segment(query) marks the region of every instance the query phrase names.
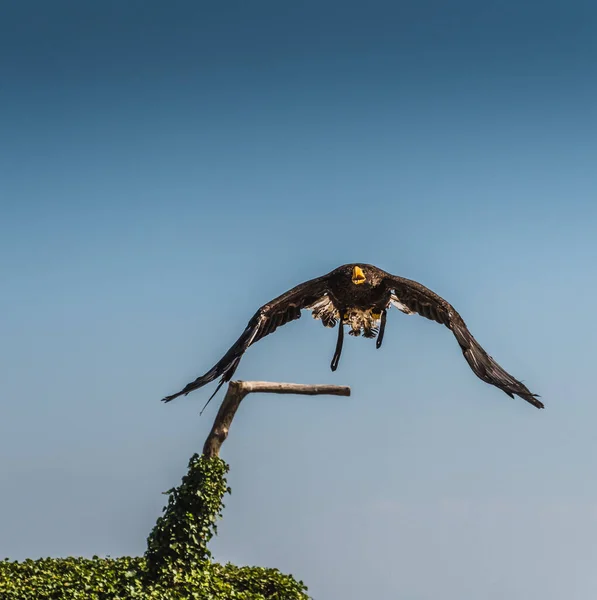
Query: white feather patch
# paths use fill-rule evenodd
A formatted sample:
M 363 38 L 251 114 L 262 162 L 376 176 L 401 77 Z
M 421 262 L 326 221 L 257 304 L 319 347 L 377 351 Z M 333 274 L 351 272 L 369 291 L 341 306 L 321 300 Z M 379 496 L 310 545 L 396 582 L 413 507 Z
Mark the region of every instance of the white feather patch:
M 340 316 L 329 296 L 325 295 L 306 308 L 312 311 L 312 315 L 314 319 L 322 319 L 323 316 L 327 320 L 339 320 Z
M 390 303 L 405 314 L 414 314 L 414 312 L 405 305 L 401 303 L 397 296 L 393 293 L 390 298 Z

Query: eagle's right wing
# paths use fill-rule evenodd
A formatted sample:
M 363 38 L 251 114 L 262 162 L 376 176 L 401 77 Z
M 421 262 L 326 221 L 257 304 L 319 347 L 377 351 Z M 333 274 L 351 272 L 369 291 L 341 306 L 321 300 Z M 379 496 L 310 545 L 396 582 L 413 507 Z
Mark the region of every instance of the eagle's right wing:
M 217 364 L 206 373 L 190 383 L 177 393 L 163 398 L 163 402 L 168 402 L 203 386 L 221 376 L 220 382 L 210 400 L 224 383 L 230 381 L 244 353 L 250 346 L 264 337 L 272 333 L 279 327 L 301 317 L 301 309 L 306 308 L 320 300 L 327 294 L 327 283 L 329 274 L 300 284 L 261 307 L 250 320 L 243 333 Z

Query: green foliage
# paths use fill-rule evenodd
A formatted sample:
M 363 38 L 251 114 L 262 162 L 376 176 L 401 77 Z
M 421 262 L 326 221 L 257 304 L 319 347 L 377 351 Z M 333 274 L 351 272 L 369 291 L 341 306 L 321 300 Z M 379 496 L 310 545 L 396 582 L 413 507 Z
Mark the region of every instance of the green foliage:
M 148 538 L 148 547 L 144 557 L 39 559 L 20 562 L 0 561 L 0 600 L 199 600 L 309 600 L 303 583 L 274 569 L 225 565 L 211 562 L 207 544 L 217 530 L 216 523 L 224 506 L 222 499 L 226 492 L 230 493 L 225 477 L 228 467 L 220 458 L 207 459 L 202 456 L 194 455 L 189 462 L 188 471 L 179 487 L 168 490 L 169 502 Z
M 229 467 L 221 459 L 208 459 L 196 454 L 189 460 L 188 471 L 183 478 L 181 485 L 168 491 L 169 501 L 163 516 L 159 518 L 148 539 L 148 548 L 145 554 L 150 578 L 171 576 L 176 577 L 181 573 L 194 572 L 211 554 L 207 547 L 207 543 L 217 531 L 216 520 L 221 517 L 221 512 L 224 507 L 222 500 L 224 494 L 231 491 L 226 486 L 225 475 Z
M 206 561 L 195 570 L 181 573 L 174 578 L 151 580 L 147 578 L 146 561 L 144 557 L 99 558 L 88 559 L 78 558 L 28 560 L 21 562 L 0 561 L 0 600 L 187 600 L 307 600 L 304 585 L 274 569 L 217 564 Z

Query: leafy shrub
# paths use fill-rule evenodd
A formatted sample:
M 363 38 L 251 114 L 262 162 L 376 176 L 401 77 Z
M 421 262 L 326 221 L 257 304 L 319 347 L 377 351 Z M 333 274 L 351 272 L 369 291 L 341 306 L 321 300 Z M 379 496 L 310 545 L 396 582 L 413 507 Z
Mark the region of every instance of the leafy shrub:
M 211 562 L 207 544 L 217 531 L 216 523 L 224 506 L 222 499 L 226 492 L 231 493 L 224 478 L 229 466 L 220 459 L 194 455 L 190 460 L 187 473 L 179 486 L 168 491 L 169 502 L 148 538 L 148 547 L 144 557 L 39 559 L 20 562 L 0 561 L 0 600 L 181 600 L 185 599 L 208 600 L 309 600 L 303 583 L 274 569 L 225 565 Z

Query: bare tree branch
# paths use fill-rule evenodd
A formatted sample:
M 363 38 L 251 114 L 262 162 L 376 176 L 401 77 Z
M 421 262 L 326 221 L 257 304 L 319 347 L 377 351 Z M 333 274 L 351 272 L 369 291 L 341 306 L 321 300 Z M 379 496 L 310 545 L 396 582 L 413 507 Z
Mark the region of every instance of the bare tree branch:
M 211 430 L 204 444 L 203 453 L 208 458 L 219 456 L 221 446 L 227 437 L 232 421 L 241 402 L 248 393 L 268 393 L 314 395 L 327 395 L 350 396 L 350 388 L 346 386 L 326 385 L 315 385 L 256 381 L 230 381 L 226 395 L 218 412 Z

